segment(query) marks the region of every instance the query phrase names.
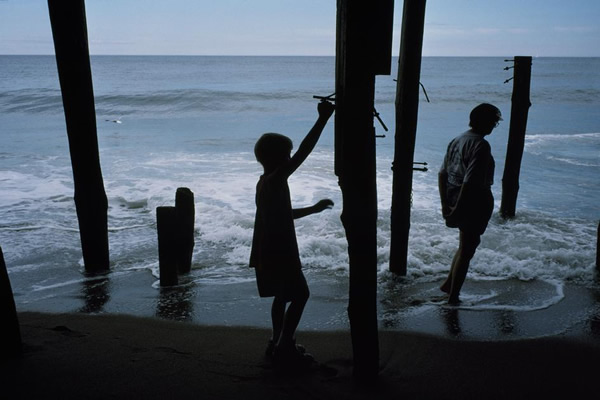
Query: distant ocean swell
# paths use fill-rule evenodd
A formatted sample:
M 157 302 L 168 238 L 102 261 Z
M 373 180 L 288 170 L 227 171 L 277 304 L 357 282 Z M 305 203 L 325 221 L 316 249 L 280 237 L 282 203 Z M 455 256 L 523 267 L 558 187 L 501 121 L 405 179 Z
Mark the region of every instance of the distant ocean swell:
M 135 93 L 131 92 L 120 94 L 104 94 L 98 91 L 94 94 L 98 114 L 141 115 L 162 112 L 173 114 L 187 114 L 191 112 L 232 111 L 251 111 L 262 112 L 281 109 L 281 104 L 290 101 L 298 102 L 311 101 L 312 95 L 323 94 L 308 90 L 274 90 L 262 91 L 251 88 L 247 91 L 231 90 L 220 90 L 204 88 L 188 88 Z M 6 91 L 0 91 L 0 113 L 46 113 L 62 111 L 61 93 L 59 89 L 37 88 Z M 554 102 L 565 102 L 573 104 L 597 101 L 600 97 L 600 91 L 593 89 L 570 89 L 561 91 L 559 99 L 550 91 L 544 95 L 543 91 L 535 93 L 532 100 L 535 104 Z M 433 104 L 471 104 L 473 100 L 473 93 L 463 91 L 461 85 L 449 85 L 442 88 L 430 88 L 427 93 Z M 477 96 L 489 102 L 501 104 L 510 101 L 510 90 L 494 84 L 477 85 Z M 376 103 L 382 105 L 392 105 L 395 100 L 395 84 L 388 82 L 377 90 Z M 421 96 L 421 101 L 426 102 L 425 96 Z
M 250 92 L 203 89 L 182 89 L 159 91 L 148 93 L 138 93 L 95 95 L 96 112 L 101 115 L 151 115 L 157 112 L 173 114 L 188 114 L 192 112 L 205 112 L 224 111 L 233 112 L 246 111 L 265 112 L 277 110 L 281 107 L 281 102 L 294 101 L 311 101 L 313 92 L 275 92 L 271 91 L 259 92 L 254 91 Z M 25 89 L 14 91 L 0 92 L 0 112 L 7 113 L 31 113 L 42 114 L 62 112 L 62 101 L 60 89 Z

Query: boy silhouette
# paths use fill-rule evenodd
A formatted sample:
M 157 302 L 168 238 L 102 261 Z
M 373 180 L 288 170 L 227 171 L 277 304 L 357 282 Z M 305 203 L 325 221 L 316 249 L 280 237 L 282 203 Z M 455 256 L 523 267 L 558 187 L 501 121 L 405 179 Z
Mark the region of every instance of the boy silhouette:
M 318 106 L 318 119 L 301 143 L 295 154 L 291 157 L 292 142 L 288 137 L 275 133 L 264 133 L 257 142 L 254 149 L 257 161 L 263 166 L 264 172 L 257 184 L 255 225 L 249 266 L 255 268 L 258 289 L 260 297 L 274 297 L 271 310 L 273 333 L 266 352 L 276 363 L 288 365 L 309 365 L 313 358 L 304 352 L 303 347 L 295 345 L 295 333 L 309 296 L 309 291 L 302 269 L 293 220 L 331 208 L 334 204 L 330 199 L 324 199 L 309 207 L 293 209 L 288 184 L 288 178 L 304 161 L 314 148 L 327 122 L 334 110 L 333 104 L 323 100 Z
M 485 140 L 485 136 L 489 135 L 502 119 L 500 110 L 491 104 L 483 103 L 471 110 L 469 125 L 471 129 L 452 140 L 448 146 L 444 160 L 438 176 L 439 188 L 443 216 L 448 227 L 460 228 L 459 247 L 454 256 L 448 277 L 439 289 L 448 294 L 448 304 L 460 304 L 459 295 L 467 274 L 470 263 L 480 242 L 480 237 L 485 231 L 493 211 L 494 201 L 491 189 L 493 182 L 495 164 L 489 143 Z

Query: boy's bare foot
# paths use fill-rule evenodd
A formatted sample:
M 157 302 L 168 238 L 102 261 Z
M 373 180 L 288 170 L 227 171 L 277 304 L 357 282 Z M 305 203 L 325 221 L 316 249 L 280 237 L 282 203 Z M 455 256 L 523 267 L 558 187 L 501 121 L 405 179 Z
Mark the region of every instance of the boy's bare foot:
M 458 297 L 459 296 L 453 297 L 452 296 L 448 298 L 448 304 L 451 305 L 456 306 L 460 304 L 461 303 Z

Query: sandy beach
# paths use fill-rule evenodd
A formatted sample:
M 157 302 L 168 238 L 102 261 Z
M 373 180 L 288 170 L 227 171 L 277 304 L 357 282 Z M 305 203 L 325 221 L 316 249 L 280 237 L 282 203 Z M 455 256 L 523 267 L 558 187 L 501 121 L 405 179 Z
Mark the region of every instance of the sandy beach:
M 416 333 L 384 330 L 380 332 L 380 374 L 378 383 L 372 387 L 361 386 L 352 380 L 352 358 L 349 331 L 300 332 L 297 339 L 317 358 L 318 364 L 311 372 L 292 376 L 279 374 L 262 354 L 270 331 L 260 328 L 203 326 L 189 323 L 119 315 L 64 314 L 21 312 L 19 316 L 24 350 L 21 358 L 1 361 L 2 391 L 11 399 L 51 398 L 56 399 L 158 398 L 251 399 L 350 399 L 373 398 L 436 399 L 556 398 L 560 395 L 582 398 L 596 392 L 597 365 L 600 360 L 600 343 L 596 340 L 560 336 L 504 341 L 467 340 Z

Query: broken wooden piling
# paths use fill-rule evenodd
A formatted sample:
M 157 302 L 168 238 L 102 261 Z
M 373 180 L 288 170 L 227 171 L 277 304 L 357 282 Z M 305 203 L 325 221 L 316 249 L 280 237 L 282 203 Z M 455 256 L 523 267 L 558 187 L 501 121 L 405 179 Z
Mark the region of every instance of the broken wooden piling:
M 176 212 L 177 234 L 177 269 L 180 274 L 187 273 L 191 270 L 193 247 L 194 249 L 194 225 L 195 219 L 194 196 L 193 192 L 189 188 L 181 187 L 176 190 L 175 204 Z
M 22 351 L 22 344 L 19 323 L 13 294 L 7 269 L 3 255 L 2 249 L 0 246 L 0 312 L 2 331 L 2 348 L 0 351 L 0 359 L 4 359 L 20 355 Z
M 161 206 L 156 208 L 158 247 L 159 264 L 160 286 L 172 286 L 178 284 L 177 251 L 177 221 L 176 208 L 171 206 Z
M 337 0 L 336 76 L 335 149 L 335 170 L 343 196 L 343 210 L 341 218 L 345 229 L 348 245 L 350 278 L 348 311 L 353 349 L 353 374 L 355 378 L 364 381 L 372 381 L 377 377 L 379 366 L 379 350 L 377 308 L 377 243 L 376 239 L 377 205 L 375 147 L 375 134 L 373 122 L 375 75 L 390 72 L 393 13 L 393 0 L 373 2 L 361 2 L 346 0 Z
M 95 272 L 109 269 L 109 251 L 107 221 L 108 204 L 103 182 L 98 147 L 95 109 L 88 43 L 84 0 L 63 1 L 59 0 L 48 0 L 48 4 L 65 116 L 74 182 L 74 197 L 79 226 L 84 264 L 87 272 Z
M 518 56 L 514 58 L 514 71 L 512 101 L 508 143 L 507 147 L 506 158 L 502 182 L 502 196 L 501 200 L 500 213 L 503 218 L 510 218 L 515 217 L 517 197 L 519 189 L 519 179 L 521 163 L 523 153 L 529 107 L 531 106 L 530 99 L 530 88 L 532 57 L 528 56 Z
M 391 233 L 389 270 L 400 275 L 406 275 L 407 271 L 408 243 L 409 238 L 412 197 L 413 168 L 418 114 L 419 88 L 426 0 L 404 0 L 400 53 L 398 65 L 398 75 L 395 107 L 396 111 L 395 146 L 393 166 L 393 178 L 391 212 Z
M 177 188 L 175 199 L 175 206 L 162 206 L 156 208 L 157 228 L 159 261 L 160 281 L 160 286 L 170 286 L 178 284 L 178 275 L 190 272 L 192 261 L 192 256 L 194 245 L 195 216 L 194 195 L 190 189 L 185 187 Z
M 600 222 L 599 220 L 597 231 L 597 235 L 596 252 L 596 269 L 600 274 Z

